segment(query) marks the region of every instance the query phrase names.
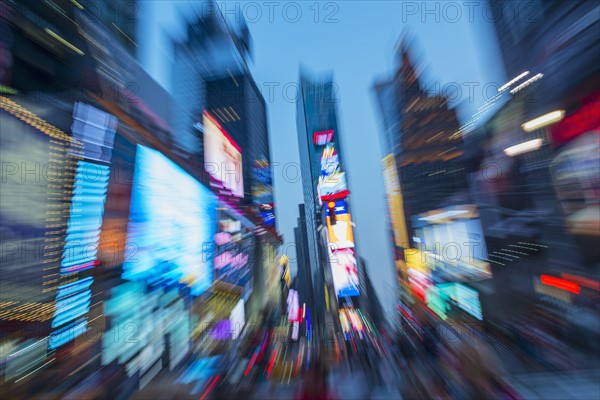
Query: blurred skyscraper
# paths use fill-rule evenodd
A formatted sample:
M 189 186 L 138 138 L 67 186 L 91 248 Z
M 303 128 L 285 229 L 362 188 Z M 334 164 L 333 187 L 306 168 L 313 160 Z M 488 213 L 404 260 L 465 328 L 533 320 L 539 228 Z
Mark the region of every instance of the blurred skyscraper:
M 468 169 L 463 140 L 459 132 L 460 126 L 454 109 L 449 107 L 446 97 L 439 95 L 432 95 L 424 91 L 429 82 L 422 82 L 421 69 L 412 59 L 413 47 L 404 35 L 399 42 L 397 49 L 397 65 L 392 79 L 375 82 L 374 88 L 381 119 L 381 140 L 383 155 L 383 169 L 388 205 L 388 214 L 394 239 L 396 267 L 403 273 L 405 250 L 416 247 L 413 217 L 421 213 L 443 207 L 449 204 L 468 203 L 467 179 Z
M 364 279 L 363 270 L 358 262 L 357 251 L 354 238 L 350 204 L 348 198 L 349 192 L 347 173 L 344 163 L 342 141 L 337 118 L 337 98 L 335 94 L 335 85 L 331 77 L 317 79 L 311 78 L 302 70 L 300 76 L 300 95 L 297 102 L 297 124 L 300 155 L 308 247 L 308 254 L 306 266 L 310 266 L 313 286 L 314 303 L 321 322 L 330 317 L 330 313 L 323 314 L 325 304 L 336 304 L 368 307 L 366 300 L 367 293 L 363 289 Z M 337 301 L 325 300 L 323 295 L 331 297 Z M 337 317 L 335 310 L 330 309 L 333 313 Z

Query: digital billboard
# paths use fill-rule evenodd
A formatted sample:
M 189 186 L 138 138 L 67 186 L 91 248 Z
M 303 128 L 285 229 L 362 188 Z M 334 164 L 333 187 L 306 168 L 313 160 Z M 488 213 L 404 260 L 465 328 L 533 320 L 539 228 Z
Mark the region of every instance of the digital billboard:
M 341 170 L 341 166 L 339 156 L 332 145 L 328 145 L 324 150 L 321 157 L 321 172 L 318 184 L 318 190 L 321 200 L 330 200 L 341 199 L 348 196 L 349 193 L 347 185 L 345 172 Z
M 354 248 L 354 241 L 351 215 L 348 213 L 336 214 L 336 222 L 333 226 L 331 223 L 331 217 L 327 216 L 327 224 L 329 244 L 333 249 Z
M 272 205 L 268 204 L 264 204 L 260 206 L 260 213 L 262 218 L 265 225 L 270 226 L 275 226 L 275 217 L 274 208 Z
M 475 290 L 459 283 L 455 283 L 455 300 L 460 308 L 479 320 L 482 320 L 482 313 L 481 304 L 479 298 L 479 293 Z
M 206 110 L 203 114 L 204 146 L 205 170 L 214 178 L 223 183 L 224 186 L 231 191 L 234 196 L 244 198 L 243 167 L 241 149 L 222 127 Z
M 333 145 L 328 145 L 324 150 L 321 156 L 321 175 L 328 175 L 332 173 L 336 172 L 340 170 L 340 165 L 339 156 Z
M 348 213 L 347 206 L 347 204 L 345 200 L 337 200 L 335 201 L 334 202 L 335 206 L 334 207 L 334 211 L 336 215 Z M 326 212 L 326 216 L 330 216 L 330 212 L 329 208 L 325 207 Z
M 290 289 L 288 293 L 287 301 L 288 321 L 293 322 L 299 321 L 299 313 L 300 309 L 299 304 L 299 298 L 298 293 L 295 289 Z
M 223 210 L 219 211 L 217 232 L 214 241 L 215 245 L 214 260 L 214 281 L 222 281 L 239 286 L 245 286 L 252 277 L 251 264 L 252 266 L 253 249 L 255 241 L 252 231 L 244 232 L 245 229 L 242 223 L 231 216 Z
M 384 181 L 388 207 L 388 212 L 393 231 L 395 245 L 400 248 L 404 248 L 408 246 L 408 237 L 402 196 L 398 174 L 395 161 L 394 154 L 388 154 L 383 160 Z
M 98 250 L 98 244 L 110 171 L 107 165 L 94 164 L 84 161 L 79 161 L 77 167 L 68 224 L 65 246 L 61 263 L 61 274 L 68 274 L 92 268 L 98 264 L 97 256 Z
M 159 152 L 138 144 L 135 165 L 134 180 L 131 200 L 129 222 L 127 232 L 127 248 L 135 248 L 135 254 L 125 260 L 123 267 L 123 278 L 127 280 L 139 280 L 172 282 L 177 281 L 187 284 L 191 289 L 191 294 L 197 296 L 203 292 L 211 285 L 212 279 L 213 248 L 210 244 L 215 234 L 216 226 L 217 199 L 215 195 L 180 167 Z
M 415 269 L 409 268 L 407 272 L 408 272 L 408 277 L 409 285 L 414 294 L 423 301 L 426 301 L 426 294 L 428 289 L 433 283 L 430 275 L 428 272 L 424 273 Z
M 359 289 L 359 281 L 356 258 L 355 254 L 353 249 L 332 250 L 330 247 L 329 251 L 331 271 L 333 279 L 334 287 L 339 298 L 344 297 L 357 296 L 360 294 Z
M 256 204 L 269 204 L 273 203 L 272 176 L 270 164 L 265 158 L 261 160 L 257 160 L 253 168 L 252 194 L 253 202 Z
M 340 171 L 331 174 L 320 178 L 319 185 L 319 191 L 321 199 L 325 201 L 338 199 L 347 197 L 349 195 L 349 191 L 347 187 L 346 177 L 345 172 Z
M 313 135 L 313 141 L 315 145 L 320 146 L 330 143 L 332 141 L 334 133 L 334 130 L 327 130 L 323 131 L 315 131 Z
M 433 279 L 437 282 L 446 282 L 471 281 L 491 278 L 491 269 L 489 265 L 484 233 L 477 209 L 472 205 L 460 205 L 432 211 L 419 215 L 412 220 L 415 231 L 414 241 L 419 244 L 419 249 L 425 253 L 425 259 L 430 263 L 433 270 Z
M 245 325 L 246 321 L 245 314 L 245 303 L 243 299 L 240 299 L 236 305 L 232 310 L 229 317 L 230 325 L 232 329 L 232 339 L 234 340 L 238 338 L 241 334 Z

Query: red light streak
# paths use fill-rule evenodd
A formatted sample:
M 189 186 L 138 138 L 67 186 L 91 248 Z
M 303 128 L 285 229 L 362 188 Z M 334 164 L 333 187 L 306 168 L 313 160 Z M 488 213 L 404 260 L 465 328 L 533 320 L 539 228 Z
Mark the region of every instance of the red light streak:
M 220 378 L 220 375 L 217 375 L 212 381 L 209 386 L 203 394 L 199 399 L 200 400 L 204 400 L 210 392 Z
M 581 286 L 597 291 L 600 291 L 600 282 L 594 281 L 593 280 L 565 273 L 561 273 L 561 277 L 567 280 L 569 280 L 578 284 Z
M 81 270 L 88 268 L 91 268 L 99 265 L 99 260 L 95 260 L 87 263 L 70 267 L 69 267 L 65 269 L 69 272 L 73 272 Z
M 341 190 L 343 191 L 337 193 L 324 196 L 320 196 L 323 201 L 333 200 L 337 200 L 347 198 L 350 193 L 350 191 L 348 190 Z
M 540 278 L 542 283 L 546 285 L 558 288 L 572 293 L 579 294 L 580 292 L 580 286 L 573 282 L 559 278 L 546 275 L 541 275 Z
M 267 371 L 267 379 L 269 378 L 274 365 L 276 355 L 277 351 L 275 350 L 274 350 L 270 360 L 269 365 Z
M 300 367 L 301 367 L 301 357 L 302 353 L 300 351 L 297 358 L 297 362 L 296 369 L 294 375 L 298 375 Z
M 247 376 L 249 373 L 252 367 L 253 366 L 258 354 L 255 352 L 253 355 L 251 360 L 244 374 L 244 376 Z

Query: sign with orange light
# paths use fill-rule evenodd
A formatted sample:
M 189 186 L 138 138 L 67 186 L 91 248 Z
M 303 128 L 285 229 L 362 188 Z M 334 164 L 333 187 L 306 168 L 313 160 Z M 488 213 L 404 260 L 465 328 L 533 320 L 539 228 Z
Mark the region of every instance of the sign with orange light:
M 343 214 L 338 214 L 336 217 L 336 221 L 335 225 L 332 225 L 330 219 L 332 217 L 327 217 L 327 227 L 328 231 L 329 245 L 335 250 L 337 249 L 354 248 L 354 241 L 352 223 L 350 214 L 347 213 Z

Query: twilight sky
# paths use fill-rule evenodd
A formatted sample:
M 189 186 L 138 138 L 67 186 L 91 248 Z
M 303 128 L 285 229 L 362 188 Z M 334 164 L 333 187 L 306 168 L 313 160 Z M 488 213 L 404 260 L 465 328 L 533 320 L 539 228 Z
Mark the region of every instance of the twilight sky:
M 295 105 L 300 64 L 316 73 L 333 72 L 337 87 L 340 133 L 343 138 L 346 167 L 349 171 L 352 208 L 358 249 L 366 260 L 374 287 L 386 311 L 391 311 L 395 296 L 389 282 L 395 281 L 390 241 L 387 236 L 386 207 L 381 164 L 384 152 L 379 143 L 381 125 L 371 88 L 376 78 L 389 75 L 394 67 L 394 48 L 401 32 L 408 28 L 416 38 L 420 56 L 427 65 L 427 76 L 432 88 L 453 90 L 462 123 L 501 85 L 507 80 L 502 69 L 485 2 L 471 2 L 467 9 L 461 2 L 448 7 L 445 2 L 360 1 L 318 2 L 254 2 L 216 1 L 228 18 L 234 18 L 237 10 L 246 18 L 254 43 L 254 61 L 249 65 L 268 105 L 270 140 L 274 173 L 277 225 L 285 240 L 284 250 L 293 261 L 295 254 L 293 229 L 298 215 L 298 204 L 304 202 L 299 172 Z M 141 12 L 151 19 L 141 33 L 157 39 L 151 45 L 140 47 L 140 58 L 157 81 L 168 87 L 167 66 L 171 53 L 166 36 L 173 38 L 183 35 L 181 10 L 193 7 L 183 2 L 148 1 L 142 3 Z

